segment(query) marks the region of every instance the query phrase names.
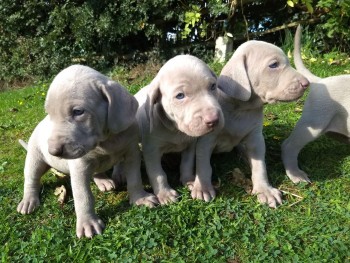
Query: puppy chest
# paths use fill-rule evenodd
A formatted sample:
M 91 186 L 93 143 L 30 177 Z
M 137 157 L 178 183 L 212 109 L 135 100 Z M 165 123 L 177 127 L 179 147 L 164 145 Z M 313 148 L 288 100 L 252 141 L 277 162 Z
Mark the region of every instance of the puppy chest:
M 176 143 L 166 143 L 160 147 L 160 151 L 163 153 L 176 152 L 180 152 L 184 150 L 188 147 L 188 143 L 174 144 Z
M 92 153 L 91 153 L 86 157 L 84 161 L 88 164 L 91 165 L 95 173 L 103 172 L 111 168 L 116 164 L 122 161 L 123 161 L 125 153 L 121 151 L 116 153 L 102 154 L 96 154 L 96 152 Z
M 216 145 L 214 149 L 214 152 L 228 152 L 232 151 L 233 148 L 239 144 L 242 139 L 242 137 L 231 134 L 226 132 L 226 133 L 221 134 L 217 139 L 217 141 Z

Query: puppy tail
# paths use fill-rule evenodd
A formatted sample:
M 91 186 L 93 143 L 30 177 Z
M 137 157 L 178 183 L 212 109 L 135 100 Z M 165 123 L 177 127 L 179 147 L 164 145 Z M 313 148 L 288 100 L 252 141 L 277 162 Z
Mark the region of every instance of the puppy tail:
M 24 141 L 21 139 L 18 140 L 18 141 L 21 145 L 27 152 L 28 149 L 28 144 Z
M 321 78 L 315 75 L 308 70 L 303 63 L 301 55 L 301 33 L 302 29 L 300 25 L 298 25 L 295 35 L 294 40 L 294 54 L 293 52 L 294 58 L 294 63 L 298 72 L 305 76 L 310 82 L 318 82 L 322 79 Z

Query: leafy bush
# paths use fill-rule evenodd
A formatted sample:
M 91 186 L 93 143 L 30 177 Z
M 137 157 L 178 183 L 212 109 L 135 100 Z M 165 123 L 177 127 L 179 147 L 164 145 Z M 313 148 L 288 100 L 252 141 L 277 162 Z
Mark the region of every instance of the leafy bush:
M 0 81 L 5 82 L 17 79 L 29 79 L 33 76 L 46 76 L 55 74 L 61 69 L 72 63 L 78 63 L 87 64 L 98 69 L 113 65 L 117 57 L 135 50 L 144 51 L 155 45 L 156 40 L 166 32 L 168 25 L 160 22 L 165 22 L 173 18 L 175 14 L 175 10 L 169 7 L 177 5 L 174 0 L 160 1 L 162 0 L 142 1 L 133 0 L 129 1 L 80 1 L 76 0 L 62 1 L 52 1 L 48 2 L 43 0 L 26 1 L 18 0 L 5 0 L 0 2 L 0 31 L 2 35 L 0 39 Z M 169 8 L 165 14 L 165 8 Z
M 313 46 L 325 53 L 334 49 L 345 52 L 350 50 L 350 30 L 349 26 L 350 6 L 349 1 L 315 0 L 281 0 L 257 1 L 245 0 L 241 1 L 215 0 L 200 1 L 196 0 L 181 1 L 175 0 L 152 0 L 148 1 L 126 0 L 115 1 L 111 0 L 69 0 L 65 1 L 55 0 L 51 1 L 39 0 L 1 0 L 0 5 L 0 90 L 13 81 L 22 82 L 35 79 L 51 77 L 63 68 L 74 63 L 86 64 L 99 70 L 114 66 L 126 61 L 145 62 L 151 57 L 160 60 L 181 53 L 190 53 L 198 56 L 206 61 L 210 61 L 213 55 L 214 41 L 218 35 L 230 32 L 234 37 L 236 46 L 247 39 L 246 34 L 251 33 L 257 38 L 279 45 L 284 37 L 284 31 L 279 31 L 259 36 L 259 32 L 275 28 L 293 21 L 297 21 L 313 18 L 321 22 L 316 26 L 312 25 L 309 29 L 313 34 Z M 181 49 L 173 49 L 180 46 Z

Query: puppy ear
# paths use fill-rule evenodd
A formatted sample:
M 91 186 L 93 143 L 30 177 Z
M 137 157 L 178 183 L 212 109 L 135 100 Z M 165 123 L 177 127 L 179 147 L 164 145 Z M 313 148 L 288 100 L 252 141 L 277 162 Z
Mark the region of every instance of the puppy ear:
M 108 103 L 107 124 L 109 131 L 115 134 L 123 131 L 129 127 L 136 120 L 135 118 L 138 107 L 138 102 L 126 89 L 116 82 L 108 80 L 107 84 L 103 84 L 101 87 L 102 92 L 107 99 Z
M 246 57 L 244 54 L 239 56 L 235 56 L 230 59 L 223 69 L 218 79 L 218 87 L 225 93 L 229 96 L 242 101 L 248 101 L 251 96 L 251 89 L 252 89 L 251 85 L 247 71 L 246 62 Z
M 154 107 L 157 102 L 160 101 L 161 97 L 160 86 L 158 77 L 152 80 L 152 82 L 148 85 L 150 85 L 149 89 L 148 98 L 148 105 L 149 103 L 148 114 L 150 125 L 150 130 L 154 129 L 153 128 L 153 123 Z

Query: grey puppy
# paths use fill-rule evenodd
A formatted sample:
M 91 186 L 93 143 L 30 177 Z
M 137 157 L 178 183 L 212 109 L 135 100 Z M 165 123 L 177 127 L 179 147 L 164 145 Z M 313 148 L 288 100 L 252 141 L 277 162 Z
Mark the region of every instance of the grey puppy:
M 135 116 L 138 106 L 136 99 L 125 89 L 117 83 L 89 67 L 78 65 L 73 65 L 60 72 L 55 78 L 51 84 L 46 97 L 45 108 L 48 114 L 36 127 L 29 140 L 28 145 L 24 171 L 25 180 L 24 185 L 24 195 L 16 210 L 23 214 L 31 214 L 40 203 L 39 197 L 41 176 L 51 167 L 59 171 L 70 175 L 75 209 L 77 218 L 76 233 L 78 237 L 90 237 L 96 234 L 101 234 L 105 224 L 96 214 L 94 208 L 94 199 L 90 187 L 91 176 L 104 172 L 119 162 L 123 162 L 130 202 L 139 205 L 153 206 L 157 201 L 155 196 L 145 191 L 142 184 L 140 170 L 140 154 L 138 146 L 138 128 Z M 100 176 L 100 181 L 104 179 Z
M 311 81 L 310 91 L 304 106 L 302 115 L 291 134 L 282 144 L 282 157 L 287 176 L 295 183 L 302 182 L 310 182 L 308 174 L 301 170 L 298 166 L 298 155 L 302 148 L 308 143 L 314 140 L 323 134 L 326 134 L 341 140 L 341 141 L 349 143 L 350 131 L 350 119 L 349 115 L 350 109 L 350 75 L 344 75 L 334 76 L 322 79 L 314 75 L 304 66 L 300 53 L 301 28 L 299 25 L 295 34 L 294 49 L 294 59 L 297 70 L 306 76 Z
M 241 145 L 245 152 L 251 167 L 252 174 L 253 192 L 261 203 L 266 203 L 271 207 L 275 207 L 282 202 L 280 191 L 269 184 L 267 174 L 265 162 L 265 144 L 262 132 L 263 126 L 263 104 L 281 101 L 290 101 L 295 100 L 302 96 L 309 83 L 307 79 L 290 66 L 288 59 L 282 50 L 274 45 L 260 41 L 248 41 L 239 47 L 224 67 L 218 79 L 218 99 L 224 114 L 225 124 L 222 130 L 202 137 L 198 139 L 196 152 L 198 156 L 196 161 L 202 164 L 197 166 L 196 178 L 192 190 L 192 197 L 203 200 L 208 201 L 215 197 L 215 192 L 211 183 L 212 169 L 210 165 L 211 153 L 230 152 L 236 145 Z
M 166 62 L 149 85 L 140 90 L 135 96 L 140 104 L 137 116 L 141 132 L 142 150 L 146 168 L 153 189 L 161 205 L 176 201 L 178 195 L 176 191 L 169 186 L 166 175 L 161 165 L 162 154 L 170 152 L 181 152 L 180 177 L 182 184 L 190 186 L 194 180 L 195 148 L 196 139 L 200 136 L 221 129 L 224 123 L 222 111 L 217 101 L 217 77 L 202 60 L 190 55 L 179 55 Z M 195 165 L 202 165 L 200 162 Z

